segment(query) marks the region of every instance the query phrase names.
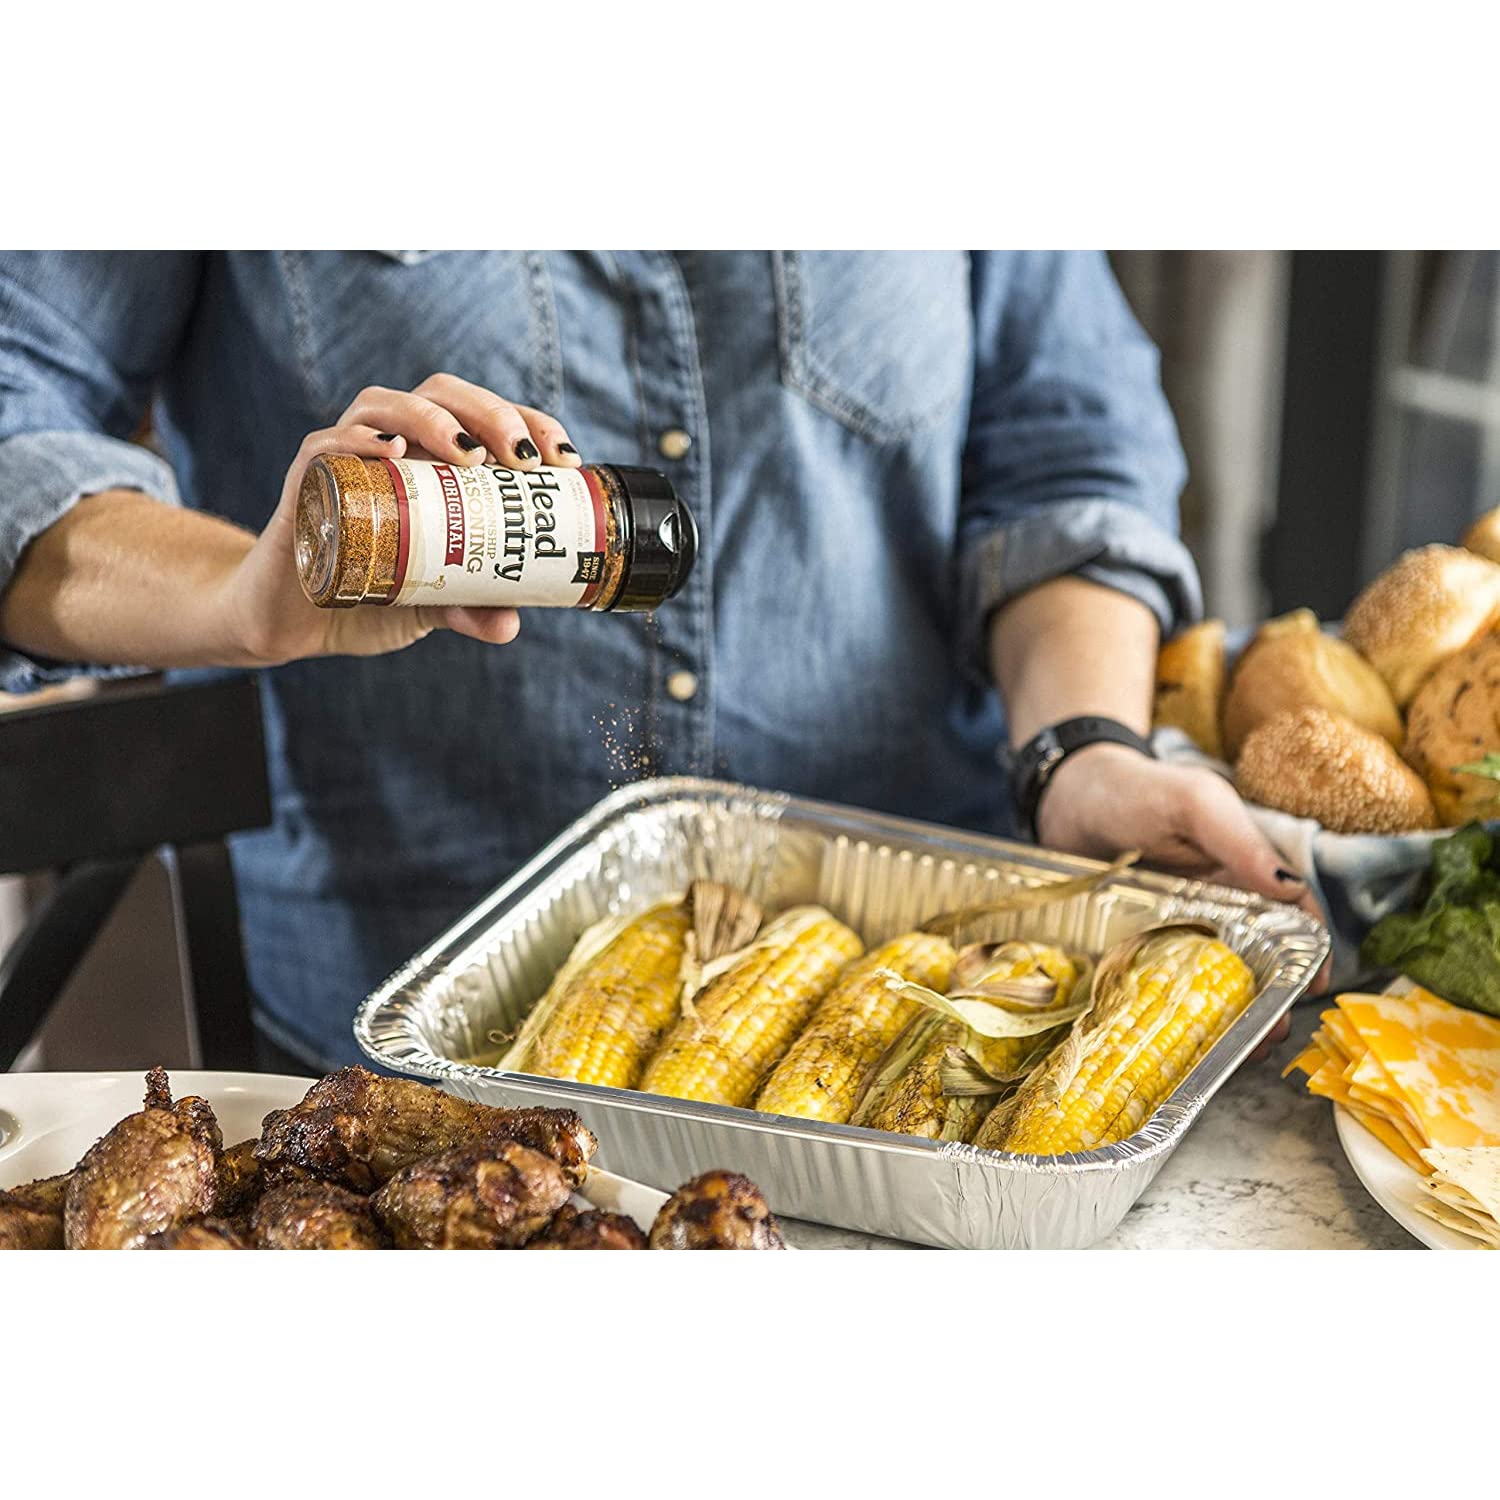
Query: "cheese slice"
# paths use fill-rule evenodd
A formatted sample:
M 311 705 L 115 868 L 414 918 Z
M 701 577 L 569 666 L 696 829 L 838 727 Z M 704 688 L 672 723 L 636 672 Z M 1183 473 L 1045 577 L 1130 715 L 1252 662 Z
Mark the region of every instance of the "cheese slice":
M 1344 1073 L 1349 1097 L 1386 1117 L 1408 1142 L 1413 1152 L 1420 1152 L 1431 1144 L 1415 1114 L 1373 1053 L 1368 1053 Z
M 1336 1007 L 1321 1014 L 1325 1050 L 1337 1051 L 1348 1061 L 1356 1061 L 1368 1050 L 1367 1045 L 1346 1017 Z
M 1339 998 L 1339 1010 L 1381 1066 L 1430 1145 L 1442 1147 L 1500 1147 L 1500 1020 L 1458 1008 L 1419 988 L 1403 995 L 1347 995 Z
M 1394 1155 L 1415 1171 L 1427 1177 L 1433 1170 L 1388 1119 L 1355 1102 L 1346 1100 L 1339 1103 L 1354 1119 L 1373 1135 Z

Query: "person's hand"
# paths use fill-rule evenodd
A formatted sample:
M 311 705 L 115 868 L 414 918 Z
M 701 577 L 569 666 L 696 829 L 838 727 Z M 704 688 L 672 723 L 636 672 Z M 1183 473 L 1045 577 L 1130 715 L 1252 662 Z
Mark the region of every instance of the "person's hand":
M 520 624 L 516 610 L 445 607 L 319 609 L 306 600 L 298 580 L 294 556 L 294 528 L 297 497 L 306 465 L 319 454 L 341 453 L 364 457 L 435 459 L 466 468 L 490 459 L 516 469 L 577 466 L 582 462 L 560 423 L 545 413 L 508 402 L 491 392 L 450 375 L 436 373 L 410 393 L 371 386 L 358 394 L 333 427 L 308 434 L 288 471 L 279 503 L 268 525 L 226 583 L 223 604 L 230 632 L 248 663 L 266 665 L 323 654 L 376 655 L 401 649 L 442 627 L 486 643 L 501 644 L 514 640 Z
M 1322 923 L 1323 913 L 1306 883 L 1285 866 L 1281 855 L 1257 826 L 1234 789 L 1224 778 L 1207 769 L 1167 765 L 1119 745 L 1097 744 L 1072 754 L 1058 767 L 1045 790 L 1037 814 L 1037 834 L 1042 846 L 1108 860 L 1128 849 L 1140 849 L 1143 863 L 1157 869 L 1239 888 L 1297 905 Z M 1266 1041 L 1275 1042 L 1287 1033 L 1285 1019 Z M 1326 965 L 1313 988 L 1326 987 Z

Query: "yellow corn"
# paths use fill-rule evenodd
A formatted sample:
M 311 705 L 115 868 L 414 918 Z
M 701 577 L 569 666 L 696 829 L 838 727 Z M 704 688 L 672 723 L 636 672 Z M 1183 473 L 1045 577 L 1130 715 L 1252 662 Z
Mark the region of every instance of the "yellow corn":
M 968 1032 L 961 1023 L 948 1021 L 929 1013 L 910 1022 L 911 1033 L 896 1044 L 910 1043 L 916 1050 L 915 1060 L 899 1074 L 870 1110 L 861 1110 L 855 1122 L 871 1128 L 933 1140 L 968 1140 L 989 1101 L 945 1096 L 939 1074 L 948 1048 L 963 1045 Z
M 751 946 L 708 967 L 707 981 L 649 1063 L 639 1086 L 646 1093 L 740 1106 L 748 1106 L 765 1075 L 776 1065 L 847 963 L 861 954 L 864 947 L 855 933 L 819 907 L 792 908 L 770 924 Z
M 946 988 L 955 958 L 955 948 L 944 938 L 912 932 L 886 943 L 849 965 L 793 1045 L 767 1079 L 753 1103 L 758 1110 L 838 1123 L 848 1122 L 869 1075 L 896 1036 L 919 1009 L 917 1003 L 893 993 L 885 970 L 939 992 Z
M 1106 983 L 1102 970 L 1096 1001 L 1043 1068 L 1024 1086 L 1009 1110 L 1001 1150 L 1049 1155 L 1084 1150 L 1126 1139 L 1138 1130 L 1254 995 L 1254 978 L 1246 964 L 1221 941 L 1178 928 L 1145 937 L 1123 968 Z
M 982 1038 L 955 1021 L 928 1027 L 925 1048 L 863 1122 L 874 1128 L 931 1139 L 969 1141 L 993 1102 L 985 1098 L 944 1096 L 940 1072 L 947 1051 L 956 1045 L 969 1052 L 984 1069 L 999 1078 L 1010 1074 L 1042 1045 L 1043 1036 Z M 1061 1008 L 1071 1002 L 1079 968 L 1061 948 L 1017 940 L 1001 944 L 988 959 L 976 982 L 1027 978 L 1039 972 L 1057 982 L 1057 994 L 1049 1008 Z
M 1019 979 L 1039 973 L 1056 982 L 1056 996 L 1044 1009 L 1062 1009 L 1075 999 L 1074 990 L 1079 978 L 1078 966 L 1066 952 L 1053 946 L 1019 940 L 1001 944 L 980 976 L 984 979 Z M 1031 1055 L 1035 1053 L 1047 1033 L 1027 1037 L 977 1038 L 973 1053 L 986 1071 L 998 1078 L 1009 1077 Z
M 562 973 L 559 993 L 550 999 L 550 1011 L 538 1034 L 528 1039 L 523 1055 L 501 1061 L 513 1070 L 619 1088 L 635 1088 L 650 1055 L 679 1013 L 679 977 L 689 922 L 682 904 L 655 907 L 628 924 L 575 974 Z

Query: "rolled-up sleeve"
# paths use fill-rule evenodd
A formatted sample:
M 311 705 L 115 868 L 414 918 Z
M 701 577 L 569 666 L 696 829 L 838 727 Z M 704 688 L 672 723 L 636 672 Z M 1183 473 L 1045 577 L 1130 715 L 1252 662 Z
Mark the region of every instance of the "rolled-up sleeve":
M 82 497 L 114 489 L 136 490 L 173 505 L 179 497 L 170 467 L 155 454 L 127 439 L 142 423 L 155 382 L 176 346 L 197 288 L 196 256 L 174 254 L 6 252 L 0 255 L 0 593 L 7 587 L 26 547 Z M 0 690 L 18 692 L 80 672 L 108 675 L 127 670 L 104 664 L 55 663 L 30 657 L 0 642 Z
M 1102 253 L 974 254 L 975 381 L 965 453 L 958 556 L 964 662 L 987 682 L 987 623 L 992 613 L 1012 598 L 1058 576 L 1079 575 L 1135 597 L 1151 609 L 1166 633 L 1201 613 L 1201 596 L 1195 564 L 1177 534 L 1177 502 L 1186 471 L 1171 412 L 1160 387 L 1157 353 L 1130 313 Z

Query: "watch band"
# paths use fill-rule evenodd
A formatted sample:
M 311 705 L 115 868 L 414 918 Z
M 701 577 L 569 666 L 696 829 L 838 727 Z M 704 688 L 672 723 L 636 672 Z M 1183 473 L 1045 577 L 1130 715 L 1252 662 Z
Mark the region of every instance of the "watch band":
M 1099 743 L 1118 743 L 1154 759 L 1154 753 L 1149 740 L 1119 721 L 1099 716 L 1079 716 L 1043 729 L 1015 753 L 1011 760 L 1015 803 L 1023 826 L 1036 838 L 1035 818 L 1044 791 L 1059 766 L 1071 755 L 1088 746 Z

